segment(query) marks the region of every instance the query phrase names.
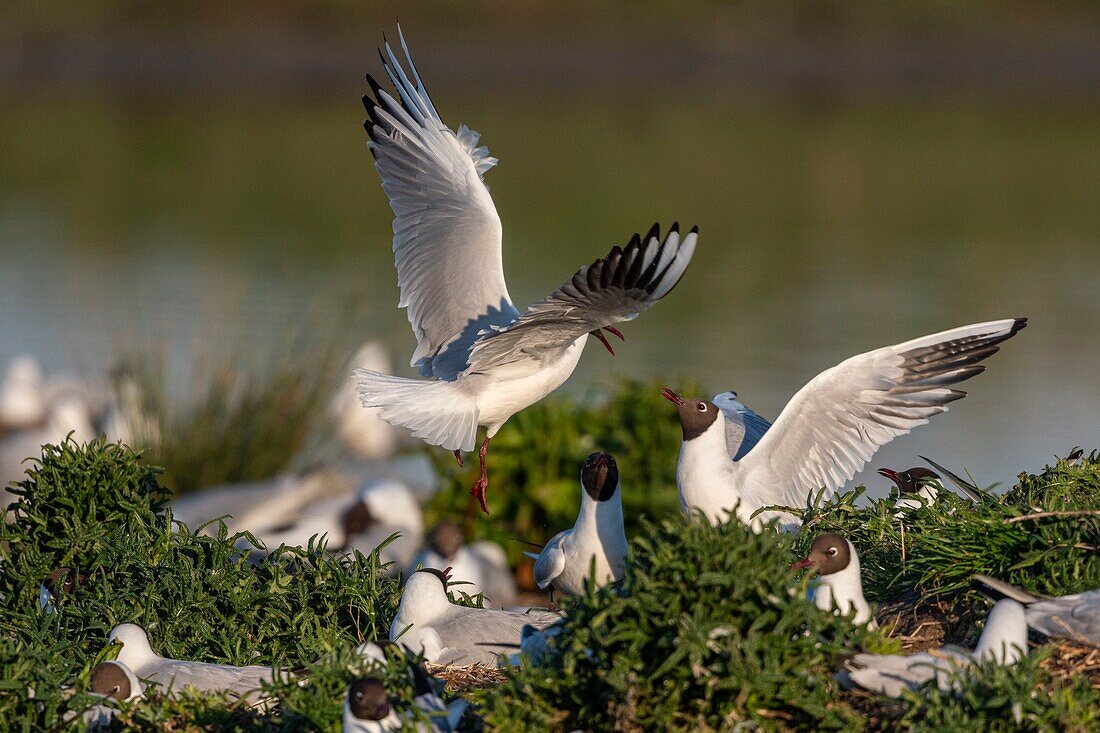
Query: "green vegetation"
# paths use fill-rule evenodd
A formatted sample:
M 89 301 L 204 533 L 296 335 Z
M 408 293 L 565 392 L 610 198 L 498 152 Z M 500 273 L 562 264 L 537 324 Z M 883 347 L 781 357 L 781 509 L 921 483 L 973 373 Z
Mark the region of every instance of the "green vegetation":
M 982 573 L 1017 583 L 1044 594 L 1060 595 L 1100 586 L 1100 461 L 1095 453 L 1076 465 L 1060 460 L 1035 475 L 1021 474 L 1018 484 L 1000 496 L 987 495 L 977 506 L 951 492 L 933 505 L 906 512 L 902 519 L 894 518 L 896 494 L 857 506 L 861 491 L 844 494 L 800 513 L 810 531 L 802 533 L 798 549 L 805 550 L 815 534 L 828 531 L 842 533 L 854 544 L 860 555 L 865 589 L 870 600 L 889 600 L 908 594 L 928 600 L 950 599 L 966 588 L 971 574 Z
M 1100 722 L 1098 680 L 1065 645 L 1045 642 L 1013 669 L 985 669 L 963 680 L 957 694 L 925 689 L 894 702 L 840 689 L 833 672 L 856 650 L 893 651 L 914 639 L 866 631 L 805 602 L 806 583 L 789 566 L 811 537 L 825 530 L 844 531 L 862 552 L 868 595 L 885 602 L 905 598 L 909 612 L 919 616 L 923 604 L 949 604 L 963 621 L 944 640 L 969 644 L 989 603 L 965 588 L 970 572 L 988 572 L 1043 592 L 1070 592 L 1100 586 L 1095 548 L 1100 536 L 1095 510 L 1100 484 L 1100 459 L 1094 454 L 1075 464 L 1060 461 L 1035 475 L 1026 474 L 1003 496 L 974 507 L 954 497 L 896 519 L 888 500 L 855 507 L 856 491 L 806 513 L 809 530 L 798 535 L 754 534 L 739 524 L 716 526 L 674 515 L 656 523 L 640 518 L 632 526 L 632 561 L 623 583 L 575 598 L 554 651 L 541 667 L 509 667 L 501 684 L 464 693 L 477 706 L 466 727 L 505 731 L 624 730 L 725 730 L 742 727 L 782 730 L 1094 730 Z M 114 725 L 119 730 L 338 731 L 347 682 L 369 668 L 353 651 L 358 642 L 384 634 L 397 606 L 397 585 L 382 574 L 376 554 L 337 558 L 318 546 L 278 552 L 258 564 L 251 563 L 248 534 L 203 536 L 173 521 L 159 473 L 126 447 L 99 442 L 48 446 L 19 485 L 0 538 L 0 721 L 14 730 L 81 730 L 80 712 L 94 701 L 83 692 L 94 663 L 115 653 L 105 638 L 114 624 L 132 620 L 148 628 L 155 649 L 174 658 L 275 665 L 270 707 L 251 709 L 220 695 L 186 695 L 170 699 L 157 695 L 122 707 Z M 38 588 L 43 577 L 57 567 L 72 567 L 81 580 L 74 590 L 57 594 L 54 614 L 38 610 Z M 387 678 L 397 710 L 409 709 L 413 691 L 398 651 L 384 668 L 370 670 Z M 580 406 L 553 401 L 521 426 L 545 429 L 576 420 Z M 664 456 L 636 474 L 637 485 L 660 497 Z M 563 428 L 557 447 L 582 448 Z M 1071 513 L 1012 520 L 1041 510 Z M 608 412 L 629 407 L 612 398 Z M 561 460 L 562 481 L 574 461 Z M 982 536 L 995 552 L 975 546 Z

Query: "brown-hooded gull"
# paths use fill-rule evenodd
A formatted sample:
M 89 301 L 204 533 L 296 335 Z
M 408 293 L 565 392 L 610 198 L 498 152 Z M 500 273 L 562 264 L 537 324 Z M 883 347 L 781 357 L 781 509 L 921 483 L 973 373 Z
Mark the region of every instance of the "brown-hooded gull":
M 863 593 L 860 562 L 855 548 L 847 539 L 837 534 L 827 533 L 815 538 L 807 557 L 795 563 L 792 567 L 813 569 L 819 576 L 819 581 L 811 590 L 811 599 L 817 608 L 843 615 L 854 614 L 852 620 L 855 625 L 864 625 L 872 629 L 878 627 Z
M 497 163 L 485 147 L 476 147 L 480 136 L 463 125 L 455 133 L 441 119 L 401 38 L 407 72 L 387 42 L 382 63 L 397 93 L 395 98 L 368 75 L 372 96 L 365 97 L 370 150 L 395 216 L 393 246 L 401 296 L 398 306 L 405 307 L 418 344 L 411 361 L 424 379 L 410 379 L 364 369 L 355 371 L 363 406 L 380 408 L 381 417 L 429 443 L 460 453 L 474 450 L 479 426 L 487 428 L 479 450 L 481 473 L 471 492 L 485 509 L 486 471 L 485 456 L 491 438 L 512 415 L 548 395 L 572 375 L 590 333 L 613 352 L 601 329 L 621 337 L 614 324 L 629 321 L 667 295 L 683 276 L 696 246 L 697 230 L 683 237 L 675 224 L 663 239 L 657 226 L 576 273 L 559 288 L 521 314 L 512 302 L 503 275 L 501 222 L 482 176 Z
M 94 697 L 103 698 L 107 702 L 94 705 L 84 711 L 82 718 L 89 730 L 107 729 L 116 712 L 114 704 L 118 702 L 128 702 L 141 698 L 144 693 L 144 687 L 133 671 L 125 664 L 116 660 L 107 660 L 96 665 L 90 676 L 88 693 Z
M 447 579 L 444 573 L 433 569 L 423 569 L 412 574 L 405 586 L 397 613 L 390 628 L 390 639 L 423 655 L 429 661 L 440 664 L 471 664 L 496 665 L 500 657 L 513 653 L 520 641 L 522 627 L 528 624 L 541 629 L 561 620 L 559 613 L 533 611 L 521 612 L 462 606 L 452 602 L 447 591 Z
M 547 543 L 538 555 L 527 553 L 535 558 L 534 577 L 539 589 L 553 589 L 565 594 L 579 594 L 584 592 L 586 583 L 594 569 L 596 585 L 601 585 L 621 579 L 625 573 L 627 548 L 621 499 L 621 485 L 616 460 L 602 451 L 587 456 L 581 471 L 581 505 L 574 527 L 557 534 Z
M 399 715 L 392 705 L 384 683 L 378 677 L 365 677 L 354 680 L 349 687 L 344 706 L 343 723 L 345 733 L 381 733 L 409 729 L 415 730 L 419 733 L 449 733 L 456 730 L 467 705 L 460 697 L 448 705 L 431 686 L 424 687 L 417 683 L 413 703 L 422 715 L 429 717 L 430 722 L 419 721 L 412 714 Z
M 514 578 L 503 549 L 495 543 L 484 540 L 466 544 L 460 527 L 451 520 L 443 520 L 433 527 L 427 538 L 427 545 L 413 561 L 408 569 L 409 576 L 419 568 L 433 568 L 441 571 L 450 568 L 450 584 L 453 589 L 472 596 L 482 593 L 486 599 L 486 604 L 498 607 L 511 605 L 516 599 L 517 591 Z
M 59 595 L 74 593 L 86 580 L 84 575 L 68 567 L 59 567 L 49 573 L 40 585 L 39 594 L 39 608 L 47 613 L 55 612 L 54 601 Z
M 140 678 L 156 684 L 169 693 L 176 692 L 188 687 L 204 692 L 227 692 L 251 702 L 259 701 L 261 684 L 272 680 L 272 668 L 263 666 L 237 666 L 191 661 L 174 660 L 160 656 L 153 651 L 145 630 L 136 624 L 127 623 L 116 626 L 110 633 L 109 640 L 122 646 L 117 659 L 128 667 Z
M 1025 605 L 1027 624 L 1032 628 L 1050 637 L 1068 639 L 1083 644 L 1100 647 L 1100 589 L 1086 591 L 1081 593 L 1057 597 L 1050 597 L 1037 594 L 990 576 L 978 574 L 973 576 L 981 591 L 996 598 L 1008 598 Z
M 948 646 L 912 655 L 881 655 L 865 653 L 857 654 L 845 663 L 846 669 L 844 675 L 850 683 L 876 693 L 891 697 L 900 697 L 903 691 L 916 689 L 933 680 L 939 689 L 946 691 L 957 687 L 960 678 L 974 662 L 990 662 L 1005 666 L 1012 665 L 1027 654 L 1027 627 L 1023 606 L 1013 600 L 1005 599 L 997 603 L 990 612 L 976 648 L 972 651 L 956 646 Z
M 720 411 L 712 401 L 698 398 L 685 399 L 666 388 L 663 395 L 677 406 L 684 437 L 676 471 L 681 506 L 688 515 L 699 510 L 711 521 L 725 521 L 732 515 L 757 529 L 773 518 L 788 526 L 799 523 L 788 513 L 773 511 L 756 512 L 767 506 L 804 506 L 808 498 L 824 489 L 827 496 L 837 491 L 863 467 L 879 447 L 923 424 L 967 393 L 950 387 L 985 371 L 981 363 L 1027 324 L 1023 318 L 968 325 L 854 356 L 816 376 L 792 398 L 775 422 L 739 461 L 731 461 L 724 420 L 719 422 Z
M 905 511 L 934 504 L 945 487 L 940 473 L 924 467 L 914 467 L 900 472 L 887 468 L 877 469 L 878 474 L 891 480 L 899 490 L 899 496 L 895 504 L 901 510 L 895 516 L 903 516 Z M 977 487 L 934 463 L 955 485 L 961 494 L 974 503 L 979 503 L 982 497 Z M 926 462 L 931 460 L 922 457 Z

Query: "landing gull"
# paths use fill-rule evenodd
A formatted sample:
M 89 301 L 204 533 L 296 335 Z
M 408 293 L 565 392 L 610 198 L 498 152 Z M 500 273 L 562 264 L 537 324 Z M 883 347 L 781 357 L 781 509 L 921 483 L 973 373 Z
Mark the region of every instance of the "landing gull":
M 471 492 L 486 513 L 485 493 L 488 482 L 485 457 L 490 440 L 511 416 L 558 388 L 573 373 L 589 335 L 594 335 L 614 354 L 603 330 L 623 338 L 614 325 L 631 320 L 668 294 L 683 276 L 696 247 L 697 229 L 682 237 L 675 223 L 662 239 L 658 225 L 580 270 L 556 290 L 521 314 L 511 300 L 502 269 L 502 225 L 483 177 L 497 162 L 484 146 L 478 147 L 479 134 L 462 125 L 456 133 L 442 121 L 400 36 L 404 67 L 387 41 L 382 61 L 397 98 L 368 76 L 372 94 L 364 98 L 371 152 L 395 216 L 393 244 L 400 291 L 399 307 L 405 307 L 418 344 L 411 360 L 423 379 L 404 378 L 366 369 L 354 371 L 362 404 L 426 442 L 455 452 L 456 459 L 475 448 L 478 427 L 487 428 L 479 452 L 481 473 Z

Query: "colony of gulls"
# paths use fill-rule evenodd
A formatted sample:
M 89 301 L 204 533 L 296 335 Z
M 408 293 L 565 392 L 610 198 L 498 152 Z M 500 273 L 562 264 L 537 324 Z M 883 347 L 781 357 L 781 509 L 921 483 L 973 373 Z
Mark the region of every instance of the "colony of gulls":
M 410 363 L 420 378 L 394 376 L 370 349 L 358 355 L 353 382 L 338 397 L 341 435 L 365 456 L 385 454 L 407 434 L 462 457 L 477 449 L 480 471 L 470 495 L 487 514 L 491 503 L 486 455 L 491 439 L 511 416 L 549 395 L 571 376 L 591 335 L 615 356 L 608 334 L 622 340 L 621 326 L 668 295 L 686 273 L 700 237 L 697 229 L 653 227 L 586 266 L 554 291 L 522 312 L 513 304 L 503 276 L 501 224 L 483 177 L 496 163 L 471 129 L 447 127 L 433 104 L 402 37 L 403 64 L 387 41 L 381 57 L 390 89 L 368 76 L 371 94 L 365 98 L 370 152 L 395 215 L 393 243 L 401 297 L 417 343 Z M 235 529 L 251 530 L 270 549 L 324 536 L 333 552 L 370 551 L 394 536 L 380 554 L 405 585 L 388 640 L 359 647 L 364 659 L 382 660 L 407 651 L 437 665 L 539 664 L 569 612 L 568 597 L 622 579 L 628 560 L 621 496 L 624 489 L 615 457 L 598 450 L 579 465 L 577 518 L 533 554 L 535 584 L 549 595 L 544 609 L 521 604 L 502 548 L 487 542 L 466 544 L 458 524 L 446 520 L 426 531 L 420 506 L 434 489 L 432 473 L 421 464 L 392 462 L 368 477 L 355 476 L 334 492 L 325 481 L 298 476 L 212 491 L 176 502 L 174 515 L 194 525 L 228 513 Z M 1026 318 L 1007 318 L 957 327 L 867 351 L 823 371 L 797 392 L 772 423 L 727 391 L 706 399 L 663 390 L 683 429 L 676 477 L 682 511 L 703 522 L 743 522 L 757 532 L 799 531 L 800 521 L 781 507 L 800 506 L 810 494 L 834 495 L 865 466 L 879 447 L 923 424 L 966 395 L 956 385 L 983 372 L 983 362 L 1026 326 Z M 1100 646 L 1100 591 L 1062 598 L 1042 598 L 993 578 L 978 578 L 995 601 L 975 649 L 947 647 L 910 656 L 858 654 L 836 671 L 843 683 L 891 697 L 932 680 L 946 689 L 974 661 L 1010 665 L 1027 653 L 1027 628 Z M 118 700 L 136 699 L 149 686 L 226 691 L 262 705 L 258 690 L 273 670 L 168 659 L 157 654 L 143 628 L 129 622 L 113 629 L 109 639 L 122 647 L 118 659 L 101 663 L 91 676 L 93 692 Z M 857 549 L 843 536 L 823 533 L 796 565 L 817 575 L 807 602 L 872 628 L 876 622 L 863 592 Z M 394 708 L 381 677 L 363 677 L 349 686 L 344 709 L 345 731 L 394 731 L 409 720 Z M 937 501 L 950 487 L 977 501 L 977 489 L 946 470 L 934 467 L 879 471 L 899 487 L 898 515 Z M 414 664 L 408 670 L 417 690 L 416 705 L 432 717 L 431 730 L 454 730 L 465 703 L 444 704 L 438 684 Z M 62 400 L 25 408 L 27 426 L 63 421 L 72 403 Z M 11 369 L 0 403 L 12 415 L 7 394 L 37 377 L 25 364 Z M 75 580 L 62 573 L 43 582 L 41 606 L 49 611 L 54 593 Z M 484 595 L 483 608 L 456 601 L 455 594 Z

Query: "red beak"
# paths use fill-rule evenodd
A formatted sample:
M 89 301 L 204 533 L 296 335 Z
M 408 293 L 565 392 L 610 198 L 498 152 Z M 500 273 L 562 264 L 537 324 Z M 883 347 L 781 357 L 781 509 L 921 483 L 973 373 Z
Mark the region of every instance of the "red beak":
M 443 574 L 445 578 L 449 581 L 451 579 L 450 575 L 452 570 L 452 566 L 448 566 L 443 570 Z
M 594 464 L 598 467 L 607 465 L 607 459 L 606 454 L 601 451 L 597 456 Z
M 880 475 L 887 478 L 896 483 L 900 482 L 900 478 L 898 473 L 890 469 L 885 468 L 881 468 L 876 471 Z
M 620 339 L 620 341 L 625 342 L 625 337 L 618 329 L 614 327 L 609 326 L 602 329 L 611 333 Z
M 662 396 L 666 399 L 680 407 L 685 404 L 684 400 L 676 393 L 667 387 L 662 389 Z
M 805 569 L 813 567 L 815 565 L 814 561 L 807 557 L 792 564 L 792 569 Z

